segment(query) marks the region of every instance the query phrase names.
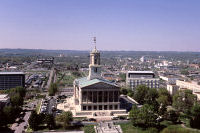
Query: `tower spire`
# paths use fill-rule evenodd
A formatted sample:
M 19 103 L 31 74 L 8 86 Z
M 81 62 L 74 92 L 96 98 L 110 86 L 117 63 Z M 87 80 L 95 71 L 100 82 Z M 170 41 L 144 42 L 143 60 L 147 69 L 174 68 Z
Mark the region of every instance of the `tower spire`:
M 96 37 L 93 37 L 93 41 L 95 46 L 94 48 L 96 51 Z
M 96 48 L 96 37 L 93 37 L 93 42 L 95 46 L 94 48 L 90 53 L 90 59 L 89 72 L 88 79 L 91 79 L 89 80 L 96 78 L 100 78 L 101 76 L 101 72 L 100 57 L 100 53 Z

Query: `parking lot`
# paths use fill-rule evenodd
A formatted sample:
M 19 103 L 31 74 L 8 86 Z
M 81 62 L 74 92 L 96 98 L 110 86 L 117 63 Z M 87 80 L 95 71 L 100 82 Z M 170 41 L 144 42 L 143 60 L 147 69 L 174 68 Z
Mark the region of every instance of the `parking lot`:
M 56 108 L 57 102 L 60 102 L 59 98 L 56 98 L 55 96 L 53 97 L 49 97 L 44 99 L 43 98 L 41 102 L 40 113 L 42 113 L 47 114 L 45 113 L 49 114 L 53 114 L 54 116 L 58 114 L 61 114 L 62 112 L 63 111 L 59 110 Z

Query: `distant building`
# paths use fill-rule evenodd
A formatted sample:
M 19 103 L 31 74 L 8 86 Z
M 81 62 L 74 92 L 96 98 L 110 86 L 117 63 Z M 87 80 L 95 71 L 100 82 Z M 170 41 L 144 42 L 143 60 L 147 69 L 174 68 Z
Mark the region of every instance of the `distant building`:
M 38 59 L 37 62 L 39 64 L 49 64 L 50 65 L 54 63 L 54 58 L 46 58 L 48 59 L 44 58 L 42 59 Z
M 169 74 L 164 74 L 166 75 L 162 75 L 158 76 L 161 77 L 159 78 L 165 81 L 169 84 L 176 84 L 176 80 L 180 79 L 180 76 Z
M 191 81 L 186 81 L 178 80 L 177 79 L 176 84 L 179 88 L 179 90 L 187 89 L 192 90 L 193 94 L 197 95 L 198 100 L 200 100 L 200 83 L 199 82 Z
M 198 64 L 190 64 L 189 66 L 195 69 L 199 69 L 200 67 L 200 65 Z
M 168 92 L 172 95 L 174 95 L 179 89 L 180 88 L 176 85 L 172 84 L 168 84 L 167 87 Z
M 159 88 L 159 78 L 155 78 L 155 74 L 151 71 L 128 71 L 126 75 L 126 85 L 130 87 L 133 91 L 138 85 L 145 85 L 150 88 Z
M 8 94 L 0 94 L 0 110 L 5 106 L 9 104 L 10 102 L 10 96 L 9 98 Z
M 176 85 L 180 87 L 180 89 L 188 89 L 194 91 L 194 92 L 199 91 L 200 91 L 200 84 L 197 82 L 193 81 L 189 81 L 177 80 L 176 83 Z
M 140 61 L 144 63 L 145 62 L 147 61 L 147 57 L 143 56 L 140 58 Z
M 25 74 L 22 72 L 0 72 L 0 90 L 2 90 L 14 88 L 18 86 L 20 86 L 24 87 L 25 85 Z

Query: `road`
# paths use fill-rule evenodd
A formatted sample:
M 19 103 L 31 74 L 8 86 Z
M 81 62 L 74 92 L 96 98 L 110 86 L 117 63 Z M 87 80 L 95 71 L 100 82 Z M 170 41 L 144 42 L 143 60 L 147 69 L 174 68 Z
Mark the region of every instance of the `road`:
M 48 114 L 52 114 L 55 115 L 54 111 L 53 113 L 52 110 L 53 106 L 56 107 L 56 98 L 55 100 L 53 96 L 49 101 L 47 106 L 47 110 Z
M 49 88 L 52 81 L 52 78 L 54 74 L 54 68 L 52 68 L 50 72 L 49 80 L 48 81 L 46 86 L 47 90 Z
M 28 127 L 28 120 L 31 114 L 31 112 L 34 108 L 35 107 L 33 106 L 38 104 L 38 100 L 36 100 L 27 104 L 28 108 L 27 108 L 23 108 L 24 111 L 26 109 L 27 111 L 26 110 L 25 114 L 23 118 L 23 122 L 21 123 L 17 126 L 16 126 L 13 124 L 11 128 L 12 130 L 16 130 L 15 131 L 14 133 L 21 133 L 25 132 L 25 127 Z
M 71 123 L 74 125 L 85 125 L 83 126 L 88 125 L 95 125 L 99 122 L 85 121 L 79 121 L 75 120 Z M 128 123 L 131 121 L 129 120 L 122 120 L 118 119 L 120 120 L 110 120 L 106 122 L 112 122 L 116 124 Z

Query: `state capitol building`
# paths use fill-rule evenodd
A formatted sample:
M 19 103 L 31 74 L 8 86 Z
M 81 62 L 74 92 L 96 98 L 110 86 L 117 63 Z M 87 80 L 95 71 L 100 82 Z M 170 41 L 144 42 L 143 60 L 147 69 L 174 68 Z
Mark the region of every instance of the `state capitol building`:
M 119 108 L 119 93 L 120 89 L 116 84 L 112 83 L 109 81 L 102 78 L 101 75 L 100 55 L 99 50 L 98 52 L 96 48 L 90 53 L 90 58 L 89 73 L 88 77 L 81 78 L 74 81 L 74 99 L 75 105 L 77 105 L 80 109 L 81 111 L 98 110 L 118 110 Z
M 113 83 L 101 77 L 100 52 L 96 49 L 96 45 L 95 47 L 90 53 L 90 54 L 89 75 L 87 77 L 79 78 L 74 80 L 74 95 L 69 100 L 68 98 L 65 105 L 64 103 L 63 107 L 60 106 L 61 109 L 67 111 L 69 110 L 73 112 L 74 117 L 84 117 L 105 116 L 110 116 L 127 115 L 126 110 L 120 109 L 120 104 L 119 100 L 120 96 L 120 87 L 114 83 Z

